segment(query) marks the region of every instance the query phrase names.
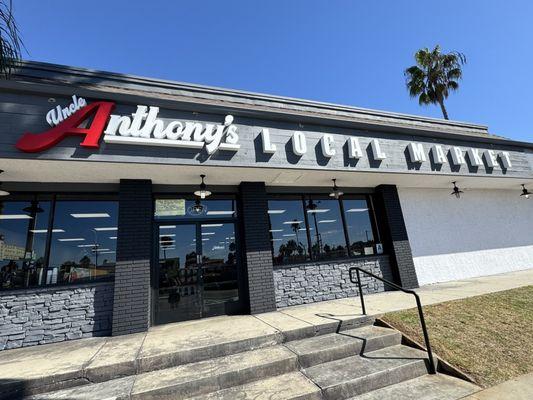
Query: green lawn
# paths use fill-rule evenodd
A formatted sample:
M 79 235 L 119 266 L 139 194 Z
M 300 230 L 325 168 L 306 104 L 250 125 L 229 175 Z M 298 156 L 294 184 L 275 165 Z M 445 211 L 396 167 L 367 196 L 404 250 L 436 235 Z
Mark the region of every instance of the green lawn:
M 434 353 L 469 375 L 482 387 L 489 387 L 523 374 L 533 372 L 533 285 L 511 290 L 433 305 L 425 306 L 424 310 L 431 343 Z M 423 340 L 416 309 L 385 314 L 384 320 L 423 345 Z

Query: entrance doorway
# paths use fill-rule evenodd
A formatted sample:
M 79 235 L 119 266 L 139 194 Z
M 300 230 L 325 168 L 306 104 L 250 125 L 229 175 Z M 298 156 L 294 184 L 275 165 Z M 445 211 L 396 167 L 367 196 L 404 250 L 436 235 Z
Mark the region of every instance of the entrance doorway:
M 240 267 L 235 230 L 235 222 L 231 220 L 207 220 L 191 222 L 164 222 L 156 223 L 157 256 L 155 261 L 156 273 L 155 323 L 160 324 L 195 319 L 211 316 L 237 313 L 242 310 L 239 288 Z

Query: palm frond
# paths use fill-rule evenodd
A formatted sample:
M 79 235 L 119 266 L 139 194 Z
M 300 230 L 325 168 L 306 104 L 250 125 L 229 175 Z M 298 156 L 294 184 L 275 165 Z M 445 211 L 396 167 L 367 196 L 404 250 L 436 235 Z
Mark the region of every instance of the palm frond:
M 24 45 L 20 36 L 20 33 L 13 15 L 12 0 L 8 2 L 4 0 L 0 0 L 0 75 L 8 79 L 16 66 L 22 55 L 22 49 L 24 49 Z

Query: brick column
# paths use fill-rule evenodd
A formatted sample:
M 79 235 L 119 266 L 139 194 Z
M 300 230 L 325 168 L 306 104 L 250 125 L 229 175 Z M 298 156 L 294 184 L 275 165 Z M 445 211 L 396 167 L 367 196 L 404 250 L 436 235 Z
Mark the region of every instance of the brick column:
M 387 242 L 391 257 L 391 261 L 395 269 L 394 273 L 395 279 L 400 285 L 406 288 L 415 288 L 419 286 L 409 241 L 397 189 L 395 185 L 381 185 L 376 188 L 377 198 L 379 205 L 379 211 L 384 215 L 386 224 L 382 225 L 383 236 Z
M 150 271 L 152 247 L 152 185 L 150 180 L 120 180 L 117 250 L 117 261 L 115 271 L 115 282 L 112 331 L 113 336 L 146 331 L 150 324 Z
M 245 267 L 247 271 L 247 275 L 249 291 L 250 312 L 253 314 L 272 311 L 276 311 L 272 256 L 269 233 L 268 204 L 264 182 L 242 182 L 239 187 L 240 193 L 240 212 L 242 223 L 244 258 Z

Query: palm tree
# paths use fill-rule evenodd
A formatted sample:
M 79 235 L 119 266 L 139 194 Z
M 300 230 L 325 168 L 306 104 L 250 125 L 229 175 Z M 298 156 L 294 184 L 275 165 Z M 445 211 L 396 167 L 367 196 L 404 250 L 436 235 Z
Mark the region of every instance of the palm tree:
M 10 77 L 12 70 L 16 65 L 16 61 L 20 60 L 23 46 L 19 31 L 12 13 L 12 0 L 0 0 L 0 76 L 4 76 L 7 80 Z
M 444 100 L 448 97 L 450 91 L 454 91 L 458 89 L 459 85 L 458 81 L 462 78 L 462 71 L 461 67 L 466 63 L 466 58 L 464 54 L 457 52 L 441 53 L 440 46 L 436 45 L 434 49 L 430 51 L 428 48 L 418 50 L 415 54 L 416 65 L 407 68 L 404 73 L 406 80 L 407 88 L 411 97 L 418 97 L 419 105 L 439 104 L 445 119 L 449 119 L 447 111 L 444 104 Z

